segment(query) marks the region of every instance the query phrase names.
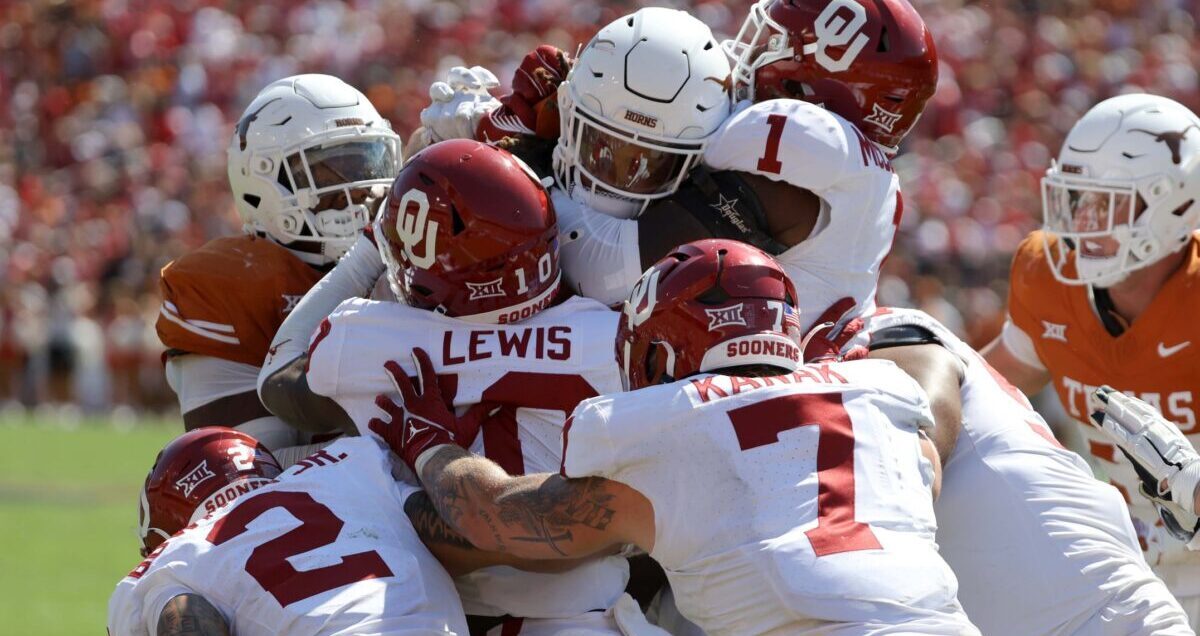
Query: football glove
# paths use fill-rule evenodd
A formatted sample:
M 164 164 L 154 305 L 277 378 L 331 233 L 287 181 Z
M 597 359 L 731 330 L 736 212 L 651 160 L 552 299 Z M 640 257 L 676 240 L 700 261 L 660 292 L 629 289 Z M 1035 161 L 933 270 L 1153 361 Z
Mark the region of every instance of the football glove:
M 403 404 L 397 404 L 389 395 L 378 395 L 374 403 L 388 415 L 388 419 L 374 418 L 368 422 L 368 428 L 381 437 L 402 460 L 419 475 L 420 458 L 426 451 L 445 444 L 455 444 L 466 449 L 471 444 L 491 406 L 483 403 L 474 405 L 461 416 L 456 415 L 443 396 L 429 356 L 420 348 L 411 352 L 418 371 L 419 391 L 413 384 L 400 365 L 394 361 L 385 362 L 385 370 L 397 392 L 402 396 Z
M 856 345 L 843 353 L 842 349 L 864 327 L 864 321 L 858 316 L 843 323 L 843 319 L 855 308 L 857 302 L 851 297 L 843 297 L 828 307 L 814 323 L 801 343 L 802 357 L 805 363 L 856 360 L 866 357 L 868 351 L 864 346 Z
M 450 69 L 445 80 L 433 83 L 429 89 L 431 104 L 420 112 L 420 121 L 429 136 L 428 143 L 434 143 L 448 139 L 473 138 L 481 117 L 500 106 L 500 101 L 490 94 L 488 90 L 499 87 L 499 81 L 492 72 L 481 66 L 469 68 L 457 66 Z
M 565 79 L 571 67 L 571 60 L 563 51 L 553 46 L 542 44 L 524 57 L 515 74 L 512 82 L 513 92 L 501 98 L 501 106 L 485 114 L 479 121 L 474 135 L 477 140 L 493 143 L 510 136 L 531 135 L 544 139 L 556 140 L 560 134 L 560 129 L 557 104 L 557 88 Z
M 1092 420 L 1116 445 L 1132 463 L 1140 478 L 1140 491 L 1156 506 L 1165 525 L 1171 534 L 1184 541 L 1190 540 L 1197 532 L 1197 519 L 1195 505 L 1195 491 L 1200 479 L 1200 456 L 1175 424 L 1162 417 L 1154 407 L 1141 400 L 1123 394 L 1103 385 L 1092 396 L 1104 405 L 1104 409 L 1091 414 Z

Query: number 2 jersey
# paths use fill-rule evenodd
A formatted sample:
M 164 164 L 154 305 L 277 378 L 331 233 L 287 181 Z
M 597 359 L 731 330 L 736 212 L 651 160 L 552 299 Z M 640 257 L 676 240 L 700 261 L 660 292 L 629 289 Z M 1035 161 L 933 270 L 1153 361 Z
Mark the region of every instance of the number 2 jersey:
M 410 352 L 419 347 L 429 353 L 444 391 L 461 408 L 484 401 L 513 407 L 510 418 L 493 417 L 475 440 L 470 450 L 491 458 L 512 475 L 558 471 L 561 463 L 561 431 L 568 414 L 584 399 L 622 390 L 613 348 L 619 314 L 590 299 L 575 297 L 521 322 L 508 325 L 470 323 L 399 303 L 351 299 L 341 304 L 318 329 L 310 346 L 308 384 L 315 393 L 334 399 L 349 414 L 364 435 L 375 436 L 367 428 L 368 421 L 382 413 L 374 403 L 376 395 L 395 391 L 382 366 L 394 359 L 412 376 L 417 375 Z M 530 573 L 505 566 L 485 568 L 455 579 L 468 614 L 533 618 L 568 618 L 611 607 L 624 591 L 628 578 L 628 563 L 621 557 L 600 558 L 561 574 Z
M 285 471 L 278 479 L 207 516 L 170 538 L 117 585 L 108 607 L 108 626 L 111 636 L 154 635 L 159 614 L 168 600 L 181 593 L 199 593 L 222 613 L 234 634 L 245 636 L 276 634 L 311 635 L 467 633 L 462 607 L 449 576 L 421 541 L 404 513 L 403 501 L 416 490 L 393 477 L 393 455 L 372 437 L 341 440 Z
M 680 612 L 709 634 L 977 634 L 955 599 L 956 578 L 937 552 L 931 485 L 933 468 L 921 453 L 918 428 L 933 425 L 928 399 L 914 381 L 889 361 L 867 360 L 806 367 L 785 376 L 753 378 L 703 375 L 660 386 L 588 400 L 577 408 L 563 437 L 565 477 L 599 476 L 627 484 L 645 495 L 654 507 L 656 535 L 651 556 L 665 568 Z
M 796 100 L 771 100 L 753 104 L 744 103 L 708 140 L 702 161 L 710 168 L 756 174 L 816 193 L 822 203 L 819 218 L 809 237 L 776 257 L 802 293 L 798 300 L 803 329 L 835 301 L 849 295 L 857 301 L 856 313 L 872 313 L 881 263 L 889 251 L 902 211 L 899 182 L 886 155 L 847 120 L 816 105 Z M 562 265 L 567 283 L 575 291 L 610 305 L 623 301 L 642 273 L 635 220 L 616 218 L 580 204 L 556 189 L 553 198 L 559 218 Z
M 918 325 L 931 331 L 962 363 L 961 426 L 956 445 L 944 464 L 941 494 L 934 507 L 938 521 L 937 541 L 942 555 L 955 571 L 960 583 L 958 597 L 970 617 L 985 634 L 1035 636 L 1082 634 L 1191 634 L 1181 608 L 1143 560 L 1124 500 L 1114 487 L 1095 480 L 1082 457 L 1062 447 L 1022 393 L 1006 381 L 971 348 L 930 316 L 918 310 L 883 308 L 867 321 L 866 333 L 900 325 Z

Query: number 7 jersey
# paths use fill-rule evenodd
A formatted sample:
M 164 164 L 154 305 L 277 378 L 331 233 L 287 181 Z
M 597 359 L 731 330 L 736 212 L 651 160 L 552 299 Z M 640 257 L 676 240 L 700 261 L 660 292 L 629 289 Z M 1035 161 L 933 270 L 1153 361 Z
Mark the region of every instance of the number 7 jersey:
M 199 593 L 223 614 L 233 633 L 245 636 L 276 634 L 307 635 L 380 634 L 467 634 L 464 614 L 450 577 L 419 539 L 402 507 L 405 499 L 417 490 L 393 478 L 393 455 L 373 438 L 355 438 L 339 441 L 293 466 L 276 480 L 205 517 L 170 538 L 119 583 L 110 600 L 108 625 L 111 636 L 140 636 L 154 633 L 159 614 L 168 600 L 181 593 Z M 231 483 L 230 490 L 247 484 Z
M 933 425 L 927 398 L 915 382 L 889 361 L 863 361 L 804 367 L 790 375 L 754 378 L 702 375 L 671 384 L 587 400 L 577 408 L 564 435 L 564 476 L 599 476 L 625 483 L 647 496 L 654 508 L 656 536 L 651 556 L 665 568 L 681 613 L 710 634 L 795 634 L 864 633 L 977 634 L 956 602 L 957 579 L 937 552 L 931 484 L 933 468 L 921 454 L 918 428 Z

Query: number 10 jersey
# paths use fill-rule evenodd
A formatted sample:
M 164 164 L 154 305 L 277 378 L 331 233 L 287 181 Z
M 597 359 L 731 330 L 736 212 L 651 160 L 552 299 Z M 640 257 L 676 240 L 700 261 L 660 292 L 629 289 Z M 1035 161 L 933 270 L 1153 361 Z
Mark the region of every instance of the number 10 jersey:
M 351 299 L 338 306 L 312 339 L 307 379 L 313 391 L 335 400 L 348 413 L 364 436 L 375 436 L 367 427 L 368 420 L 381 414 L 374 401 L 376 395 L 395 391 L 382 365 L 395 359 L 411 377 L 417 373 L 410 352 L 418 347 L 428 351 L 445 397 L 461 410 L 480 401 L 502 406 L 504 411 L 494 414 L 470 447 L 473 452 L 489 457 L 513 475 L 558 471 L 561 463 L 561 430 L 568 415 L 583 399 L 621 390 L 620 379 L 613 348 L 619 314 L 591 299 L 575 297 L 515 324 L 474 324 L 399 303 Z M 554 574 L 525 572 L 505 565 L 486 568 L 455 578 L 466 611 L 473 615 L 565 619 L 612 607 L 624 591 L 629 575 L 626 559 L 614 556 L 593 559 L 567 572 Z
M 669 384 L 586 401 L 577 408 L 564 435 L 564 474 L 569 477 L 599 476 L 625 483 L 645 495 L 654 506 L 656 537 L 651 556 L 666 569 L 680 612 L 710 634 L 817 633 L 888 633 L 953 634 L 976 634 L 956 600 L 957 579 L 937 552 L 931 486 L 933 469 L 921 453 L 917 428 L 933 425 L 927 398 L 913 380 L 888 361 L 863 361 L 804 367 L 790 375 L 754 378 L 704 375 Z

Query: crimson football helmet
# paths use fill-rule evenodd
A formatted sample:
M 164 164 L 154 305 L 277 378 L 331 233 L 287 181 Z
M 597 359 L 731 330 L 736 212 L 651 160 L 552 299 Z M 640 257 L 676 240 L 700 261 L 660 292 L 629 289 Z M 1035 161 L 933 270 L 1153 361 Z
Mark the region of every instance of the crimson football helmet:
M 279 464 L 269 450 L 252 437 L 230 428 L 214 426 L 192 430 L 178 437 L 160 451 L 140 493 L 139 520 L 139 534 L 142 541 L 142 555 L 146 556 L 164 541 L 196 520 L 245 494 L 273 481 L 281 472 Z
M 738 96 L 759 101 L 780 98 L 798 99 L 818 104 L 855 124 L 868 138 L 894 153 L 907 132 L 914 126 L 936 88 L 938 73 L 936 47 L 927 26 L 907 0 L 760 0 L 754 4 L 736 39 L 722 43 L 728 54 L 735 60 L 734 79 Z
M 555 212 L 543 185 L 526 165 L 505 150 L 471 140 L 457 139 L 430 145 L 409 160 L 394 181 L 386 203 L 377 218 L 375 232 L 392 290 L 402 302 L 471 322 L 505 324 L 528 318 L 553 303 L 561 282 Z
M 791 371 L 802 365 L 795 287 L 782 268 L 769 254 L 739 241 L 710 239 L 684 244 L 647 270 L 635 285 L 623 309 L 616 341 L 616 355 L 627 391 L 673 381 L 698 373 L 737 366 L 765 364 Z

